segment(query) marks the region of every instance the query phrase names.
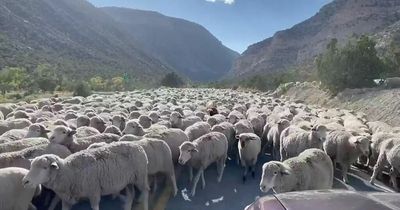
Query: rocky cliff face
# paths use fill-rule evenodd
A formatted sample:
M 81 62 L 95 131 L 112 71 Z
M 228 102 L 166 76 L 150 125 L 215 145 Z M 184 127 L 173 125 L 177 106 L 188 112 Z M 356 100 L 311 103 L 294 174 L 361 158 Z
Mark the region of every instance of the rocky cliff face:
M 340 44 L 348 41 L 352 36 L 366 34 L 370 35 L 380 32 L 400 19 L 400 0 L 334 0 L 333 2 L 326 5 L 315 15 L 304 22 L 300 23 L 289 29 L 277 32 L 274 36 L 265 40 L 250 46 L 236 61 L 230 73 L 233 77 L 246 76 L 254 74 L 284 71 L 294 67 L 308 66 L 312 67 L 316 57 L 325 50 L 326 46 L 332 38 L 338 39 Z

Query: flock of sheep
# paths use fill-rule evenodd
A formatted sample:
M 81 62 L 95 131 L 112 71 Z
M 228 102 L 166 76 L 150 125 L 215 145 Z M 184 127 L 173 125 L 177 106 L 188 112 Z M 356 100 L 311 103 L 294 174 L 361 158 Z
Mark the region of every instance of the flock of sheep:
M 144 210 L 148 209 L 149 194 L 154 193 L 161 178 L 165 178 L 174 196 L 178 192 L 175 173 L 176 167 L 182 167 L 189 175 L 191 183 L 191 196 L 195 196 L 197 183 L 201 180 L 202 188 L 206 187 L 204 173 L 211 164 L 216 163 L 219 183 L 223 178 L 224 168 L 228 157 L 243 168 L 243 174 L 239 174 L 244 184 L 250 173 L 255 178 L 255 166 L 260 156 L 270 155 L 273 160 L 263 164 L 260 190 L 264 192 L 271 190 L 278 192 L 332 188 L 334 169 L 339 162 L 344 182 L 348 182 L 347 173 L 351 165 L 357 163 L 374 168 L 371 183 L 386 169 L 390 175 L 393 186 L 397 191 L 397 178 L 400 168 L 400 129 L 381 122 L 368 122 L 364 114 L 348 110 L 328 109 L 273 97 L 265 93 L 247 91 L 204 89 L 156 89 L 101 95 L 94 94 L 86 98 L 79 97 L 38 99 L 29 103 L 0 104 L 0 210 L 19 210 L 36 209 L 32 202 L 33 197 L 45 194 L 48 207 L 53 210 L 61 200 L 63 210 L 68 210 L 82 199 L 89 199 L 92 210 L 98 210 L 102 195 L 110 195 L 123 201 L 125 210 L 131 209 L 135 202 L 142 203 Z

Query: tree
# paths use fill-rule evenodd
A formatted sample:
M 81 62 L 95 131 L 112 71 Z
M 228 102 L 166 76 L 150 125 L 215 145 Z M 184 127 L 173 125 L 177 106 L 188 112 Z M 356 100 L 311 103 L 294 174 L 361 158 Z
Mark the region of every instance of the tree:
M 112 90 L 115 90 L 120 91 L 124 89 L 124 78 L 120 77 L 115 77 L 111 79 L 111 84 Z
M 171 72 L 171 73 L 166 74 L 164 78 L 161 80 L 160 84 L 163 86 L 169 87 L 173 87 L 178 88 L 184 86 L 185 83 L 184 82 L 175 72 Z
M 28 76 L 26 70 L 22 68 L 14 67 L 6 67 L 0 71 L 0 89 L 3 95 L 8 91 L 15 90 L 21 90 L 28 86 Z
M 102 77 L 100 76 L 94 76 L 96 77 L 92 77 L 89 81 L 90 86 L 92 90 L 101 91 L 105 90 L 106 84 L 106 83 Z
M 54 91 L 56 86 L 60 83 L 59 78 L 56 72 L 57 72 L 54 66 L 52 66 L 49 64 L 40 64 L 35 68 L 34 73 L 35 81 L 39 89 L 43 91 Z
M 84 82 L 80 82 L 76 87 L 74 90 L 73 95 L 74 96 L 79 96 L 86 97 L 90 95 L 91 95 L 91 90 L 88 84 Z
M 385 75 L 388 70 L 388 66 L 377 56 L 377 52 L 375 48 L 375 42 L 366 36 L 363 36 L 354 43 L 349 42 L 344 48 L 340 49 L 337 46 L 337 40 L 334 39 L 328 44 L 326 53 L 317 59 L 317 63 L 318 77 L 324 86 L 334 93 L 336 93 L 346 88 L 356 88 L 371 87 L 375 85 L 373 80 L 381 78 Z

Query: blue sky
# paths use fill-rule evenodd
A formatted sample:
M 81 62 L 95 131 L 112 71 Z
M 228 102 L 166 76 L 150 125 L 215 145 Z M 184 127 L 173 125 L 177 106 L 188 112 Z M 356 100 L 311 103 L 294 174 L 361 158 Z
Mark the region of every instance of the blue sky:
M 314 15 L 324 5 L 333 0 L 88 0 L 96 6 L 116 6 L 147 10 L 157 11 L 165 15 L 181 18 L 201 24 L 206 28 L 227 46 L 240 53 L 244 51 L 248 46 L 271 36 L 277 31 L 289 28 L 294 25 Z

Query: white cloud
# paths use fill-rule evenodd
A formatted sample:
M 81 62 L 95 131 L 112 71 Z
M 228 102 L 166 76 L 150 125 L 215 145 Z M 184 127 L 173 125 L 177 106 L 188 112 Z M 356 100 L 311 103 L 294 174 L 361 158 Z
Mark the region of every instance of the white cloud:
M 219 1 L 223 2 L 223 3 L 231 5 L 231 4 L 235 3 L 235 0 L 206 0 L 206 1 L 210 2 L 214 2 L 212 3 Z

